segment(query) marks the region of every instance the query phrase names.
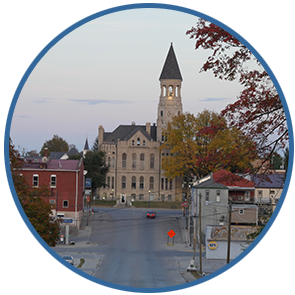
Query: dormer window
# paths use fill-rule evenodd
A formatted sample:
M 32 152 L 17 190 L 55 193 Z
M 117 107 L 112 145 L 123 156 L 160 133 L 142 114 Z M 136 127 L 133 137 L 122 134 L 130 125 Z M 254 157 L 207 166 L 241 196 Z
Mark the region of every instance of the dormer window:
M 140 138 L 137 138 L 137 146 L 140 146 Z

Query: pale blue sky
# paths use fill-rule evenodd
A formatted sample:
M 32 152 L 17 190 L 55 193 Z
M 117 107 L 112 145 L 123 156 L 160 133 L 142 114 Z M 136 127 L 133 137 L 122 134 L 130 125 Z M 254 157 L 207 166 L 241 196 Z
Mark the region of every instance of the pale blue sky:
M 185 33 L 198 21 L 196 16 L 180 12 L 160 9 L 136 9 L 113 13 L 94 20 L 78 28 L 66 36 L 50 49 L 37 65 L 26 82 L 17 103 L 12 121 L 11 136 L 16 147 L 20 146 L 28 150 L 40 150 L 44 142 L 56 134 L 63 138 L 70 144 L 75 144 L 78 150 L 82 150 L 87 134 L 90 147 L 97 135 L 98 126 L 103 125 L 106 131 L 111 131 L 121 124 L 130 124 L 134 121 L 138 124 L 144 124 L 148 121 L 152 123 L 156 122 L 157 109 L 160 92 L 159 76 L 172 41 L 183 78 L 182 90 L 183 110 L 197 114 L 205 109 L 220 111 L 229 103 L 235 100 L 241 89 L 237 82 L 223 82 L 213 77 L 212 73 L 199 73 L 200 68 L 206 59 L 209 52 L 194 49 L 195 41 L 189 38 Z

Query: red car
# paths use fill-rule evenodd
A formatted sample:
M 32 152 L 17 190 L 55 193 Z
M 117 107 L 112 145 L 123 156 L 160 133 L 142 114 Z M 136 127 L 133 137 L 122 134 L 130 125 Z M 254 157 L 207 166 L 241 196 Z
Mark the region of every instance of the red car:
M 152 211 L 148 211 L 147 214 L 147 218 L 155 218 L 156 214 L 156 212 Z

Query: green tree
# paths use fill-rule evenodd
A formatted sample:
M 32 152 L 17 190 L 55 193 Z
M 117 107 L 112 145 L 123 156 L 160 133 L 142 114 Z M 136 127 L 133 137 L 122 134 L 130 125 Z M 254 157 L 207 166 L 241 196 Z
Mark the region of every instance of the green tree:
M 45 141 L 45 142 L 42 147 L 40 153 L 41 157 L 45 155 L 45 148 L 49 149 L 48 150 L 48 156 L 50 156 L 50 152 L 66 152 L 69 150 L 69 146 L 67 142 L 62 138 L 57 135 L 53 135 L 53 138 L 50 140 Z
M 175 116 L 164 131 L 167 135 L 166 140 L 160 147 L 161 151 L 170 150 L 169 156 L 164 156 L 162 163 L 162 169 L 165 170 L 165 176 L 171 179 L 180 176 L 190 180 L 195 176 L 200 179 L 212 172 L 222 169 L 234 172 L 245 172 L 251 168 L 250 161 L 256 158 L 256 153 L 255 144 L 246 136 L 236 128 L 229 128 L 226 123 L 226 120 L 214 112 L 205 110 L 195 116 L 189 113 L 182 114 Z
M 57 220 L 52 216 L 51 205 L 46 201 L 51 193 L 47 186 L 42 186 L 39 188 L 32 188 L 21 174 L 22 164 L 18 159 L 18 153 L 15 149 L 10 138 L 9 146 L 10 168 L 13 181 L 17 196 L 23 209 L 25 213 L 32 225 L 43 240 L 50 246 L 55 246 L 57 241 L 59 238 L 59 220 Z
M 92 180 L 92 189 L 93 191 L 102 186 L 105 185 L 106 175 L 108 171 L 108 167 L 105 162 L 105 153 L 101 151 L 90 151 L 86 153 L 84 160 L 84 165 L 86 172 L 87 170 L 86 178 L 91 178 Z
M 97 136 L 94 141 L 91 149 L 93 151 L 97 151 L 98 149 L 98 136 Z

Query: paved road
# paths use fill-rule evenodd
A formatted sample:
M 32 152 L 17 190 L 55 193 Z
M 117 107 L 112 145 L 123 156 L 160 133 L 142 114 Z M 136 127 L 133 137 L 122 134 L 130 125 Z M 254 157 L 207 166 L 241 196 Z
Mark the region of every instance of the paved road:
M 178 217 L 182 214 L 180 210 L 157 210 L 157 217 L 154 219 L 146 219 L 146 209 L 136 209 L 126 208 L 122 209 L 100 208 L 95 210 L 92 220 L 92 231 L 88 241 L 92 244 L 98 244 L 98 252 L 103 255 L 103 259 L 98 270 L 92 275 L 104 281 L 124 286 L 143 288 L 158 288 L 177 285 L 187 283 L 178 271 L 178 265 L 180 252 L 167 249 L 167 232 L 172 229 L 176 232 L 175 243 L 183 243 Z M 181 255 L 192 255 L 189 253 L 181 252 Z

